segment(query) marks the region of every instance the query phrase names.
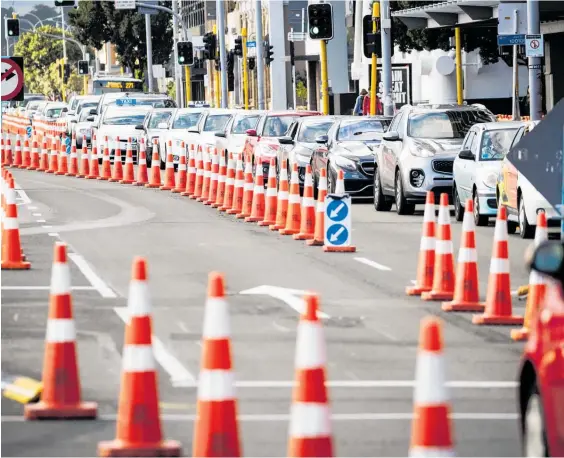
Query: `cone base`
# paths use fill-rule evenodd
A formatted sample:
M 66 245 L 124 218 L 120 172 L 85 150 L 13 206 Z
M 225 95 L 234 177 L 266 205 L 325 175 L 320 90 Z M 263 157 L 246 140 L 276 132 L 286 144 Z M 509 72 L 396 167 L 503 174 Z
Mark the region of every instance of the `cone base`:
M 82 174 L 79 174 L 74 177 L 78 178 L 86 178 L 86 175 Z
M 324 244 L 324 240 L 310 239 L 311 240 L 307 240 L 306 243 L 309 246 L 323 246 Z
M 415 285 L 416 286 L 409 286 L 405 288 L 406 295 L 411 296 L 421 296 L 421 294 L 432 291 L 432 287 L 428 287 Z
M 222 204 L 214 203 L 210 206 L 213 208 L 215 208 L 219 209 L 221 205 Z
M 246 213 L 242 212 L 237 214 L 236 213 L 236 218 L 239 219 L 243 219 L 247 218 L 251 216 L 250 213 Z
M 116 439 L 117 440 L 101 442 L 98 445 L 98 456 L 105 457 L 129 457 L 133 456 L 138 457 L 176 457 L 181 456 L 181 443 L 171 440 L 166 440 L 156 443 L 129 443 Z
M 324 246 L 323 249 L 324 252 L 356 252 L 356 247 L 354 246 L 341 247 L 329 246 Z
M 282 235 L 292 235 L 292 236 L 299 233 L 299 230 L 296 230 L 284 228 L 282 229 L 280 229 L 279 232 Z
M 200 196 L 195 198 L 198 202 L 202 202 L 202 203 L 206 201 L 207 199 L 208 198 L 204 198 Z
M 236 215 L 240 212 L 237 210 L 233 209 L 229 209 L 225 212 L 229 215 Z
M 254 217 L 250 216 L 245 218 L 245 222 L 257 223 L 262 222 L 263 218 L 259 217 Z
M 484 305 L 478 302 L 458 301 L 452 301 L 448 302 L 443 302 L 442 306 L 442 310 L 446 312 L 483 312 L 485 308 Z
M 175 188 L 170 191 L 173 193 L 180 193 L 184 192 L 184 189 L 186 188 Z
M 510 336 L 512 340 L 517 341 L 523 341 L 528 339 L 529 335 L 529 329 L 525 327 L 524 327 L 520 329 L 515 329 L 511 330 L 511 332 Z
M 59 176 L 63 176 L 67 175 L 67 172 L 54 172 L 55 175 Z
M 262 227 L 269 227 L 275 224 L 275 221 L 263 220 L 264 221 L 259 221 L 257 224 Z
M 183 191 L 185 192 L 181 192 L 181 196 L 189 197 L 193 194 L 188 192 Z
M 89 180 L 99 179 L 99 177 L 98 176 L 91 175 L 84 177 Z
M 195 200 L 199 200 L 200 198 L 201 197 L 194 195 L 196 194 L 193 194 L 189 196 L 190 199 Z
M 436 291 L 430 291 L 426 292 L 421 293 L 421 299 L 424 301 L 450 301 L 452 300 L 454 296 L 454 292 Z
M 56 406 L 47 405 L 41 401 L 39 403 L 33 404 L 29 404 L 24 407 L 24 419 L 29 420 L 56 419 L 95 419 L 97 416 L 97 404 L 93 402 L 82 402 L 77 404 L 67 405 L 54 405 Z
M 126 184 L 130 185 L 135 183 L 135 181 L 133 180 L 127 180 L 123 179 L 118 182 L 121 184 Z
M 25 169 L 30 170 L 37 170 L 38 168 L 39 167 L 29 166 Z
M 276 224 L 272 224 L 274 225 L 270 225 L 269 228 L 272 231 L 279 231 L 283 229 L 284 229 L 285 226 L 283 226 Z
M 147 182 L 134 181 L 132 184 L 132 185 L 137 186 L 146 186 Z
M 487 315 L 483 314 L 473 316 L 472 323 L 478 325 L 522 325 L 524 320 L 522 316 L 505 316 Z
M 68 176 L 75 176 L 76 178 L 77 174 L 76 173 L 72 173 L 68 172 L 63 175 Z
M 211 206 L 213 205 L 215 201 L 209 200 L 206 201 L 202 203 L 207 206 Z
M 30 262 L 26 262 L 23 260 L 21 261 L 2 261 L 1 265 L 1 269 L 4 270 L 26 270 L 30 269 L 31 265 L 31 263 Z
M 122 178 L 111 178 L 107 181 L 112 182 L 118 183 L 121 182 Z
M 110 180 L 109 177 L 101 177 L 103 176 L 96 178 L 99 180 L 108 181 Z
M 46 173 L 51 174 L 53 174 L 56 173 L 52 170 L 46 170 Z
M 293 235 L 293 239 L 296 240 L 309 240 L 314 238 L 314 235 L 312 234 L 300 233 Z
M 153 189 L 160 188 L 161 185 L 159 184 L 154 184 L 148 183 L 144 185 L 146 186 L 144 187 Z
M 163 185 L 159 187 L 160 190 L 169 191 L 173 190 L 174 188 L 175 187 Z

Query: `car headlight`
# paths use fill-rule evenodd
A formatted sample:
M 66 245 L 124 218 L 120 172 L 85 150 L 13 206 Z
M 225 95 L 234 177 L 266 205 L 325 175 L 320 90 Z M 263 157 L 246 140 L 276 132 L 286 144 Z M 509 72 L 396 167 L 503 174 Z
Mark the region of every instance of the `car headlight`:
M 497 183 L 497 176 L 495 173 L 491 173 L 487 175 L 487 176 L 483 181 L 484 185 L 490 188 L 495 188 Z
M 346 170 L 350 170 L 352 171 L 356 170 L 356 163 L 350 159 L 347 158 L 342 156 L 336 156 L 334 161 L 336 165 Z
M 416 145 L 412 145 L 410 148 L 410 153 L 415 156 L 420 157 L 433 157 L 434 153 L 431 151 L 420 147 Z

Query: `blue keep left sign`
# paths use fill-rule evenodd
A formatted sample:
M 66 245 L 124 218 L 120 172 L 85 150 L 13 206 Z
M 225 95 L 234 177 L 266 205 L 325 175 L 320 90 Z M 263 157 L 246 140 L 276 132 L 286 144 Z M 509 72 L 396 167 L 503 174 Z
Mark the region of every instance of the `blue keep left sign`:
M 328 205 L 326 211 L 328 216 L 331 221 L 337 222 L 341 222 L 347 217 L 349 212 L 348 203 L 342 200 L 332 200 Z
M 69 137 L 65 137 L 65 140 L 66 154 L 70 154 L 71 152 L 71 138 Z
M 31 138 L 32 134 L 32 128 L 31 126 L 27 126 L 26 130 L 27 138 Z
M 333 224 L 327 229 L 326 233 L 326 237 L 332 245 L 339 246 L 344 244 L 348 240 L 349 236 L 349 231 L 344 225 L 340 224 Z

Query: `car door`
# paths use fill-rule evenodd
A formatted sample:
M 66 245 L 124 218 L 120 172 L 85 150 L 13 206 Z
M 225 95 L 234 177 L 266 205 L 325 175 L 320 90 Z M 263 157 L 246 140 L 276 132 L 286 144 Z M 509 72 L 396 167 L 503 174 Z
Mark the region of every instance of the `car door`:
M 504 181 L 505 189 L 507 197 L 507 206 L 512 210 L 517 211 L 517 199 L 518 177 L 518 170 L 506 157 L 505 161 L 504 174 Z M 527 132 L 529 130 L 525 126 L 516 136 L 513 142 L 511 149 L 516 145 Z
M 467 199 L 471 198 L 471 195 L 473 180 L 472 176 L 475 171 L 475 162 L 476 158 L 473 160 L 465 159 L 461 159 L 457 156 L 455 159 L 453 167 L 453 174 L 460 200 L 461 205 L 464 205 Z M 469 150 L 476 154 L 477 149 L 475 145 L 480 143 L 478 139 L 479 135 L 473 127 L 468 133 L 461 147 L 461 150 Z
M 381 150 L 380 178 L 380 182 L 384 193 L 389 194 L 393 194 L 395 186 L 395 169 L 399 154 L 401 151 L 401 141 L 387 141 L 383 139 Z M 405 112 L 400 112 L 394 117 L 390 126 L 387 132 L 397 132 L 402 138 L 401 130 L 402 122 L 405 116 L 406 118 Z

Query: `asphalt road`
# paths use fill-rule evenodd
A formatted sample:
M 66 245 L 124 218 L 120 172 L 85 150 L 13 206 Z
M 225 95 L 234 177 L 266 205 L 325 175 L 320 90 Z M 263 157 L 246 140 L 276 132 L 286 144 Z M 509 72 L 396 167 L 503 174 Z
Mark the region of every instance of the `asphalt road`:
M 196 400 L 195 381 L 199 372 L 200 346 L 207 276 L 214 269 L 225 273 L 227 282 L 244 456 L 282 456 L 286 454 L 296 329 L 300 291 L 311 290 L 320 293 L 328 351 L 328 372 L 336 454 L 340 456 L 406 456 L 409 445 L 416 350 L 420 318 L 436 314 L 444 320 L 447 367 L 454 418 L 455 445 L 458 456 L 516 456 L 520 453 L 515 382 L 522 345 L 509 340 L 510 328 L 472 326 L 470 314 L 444 314 L 439 305 L 404 296 L 404 288 L 414 280 L 422 221 L 421 213 L 411 217 L 375 212 L 371 204 L 353 204 L 353 240 L 358 252 L 351 254 L 333 254 L 238 220 L 177 194 L 111 183 L 56 176 L 24 170 L 13 170 L 17 185 L 22 244 L 33 269 L 27 272 L 2 271 L 2 374 L 15 374 L 40 379 L 41 374 L 53 241 L 62 239 L 70 246 L 83 399 L 99 402 L 100 420 L 77 422 L 24 422 L 21 404 L 2 398 L 2 450 L 4 456 L 95 456 L 98 441 L 114 438 L 124 329 L 120 316 L 126 303 L 132 257 L 146 256 L 149 263 L 163 423 L 167 437 L 181 441 L 186 455 L 190 456 Z M 528 275 L 523 266 L 523 255 L 530 242 L 510 235 L 512 289 L 527 283 Z M 485 294 L 494 227 L 477 229 L 481 295 Z M 459 242 L 461 225 L 453 222 L 455 248 Z M 514 299 L 514 311 L 523 314 L 525 302 Z

